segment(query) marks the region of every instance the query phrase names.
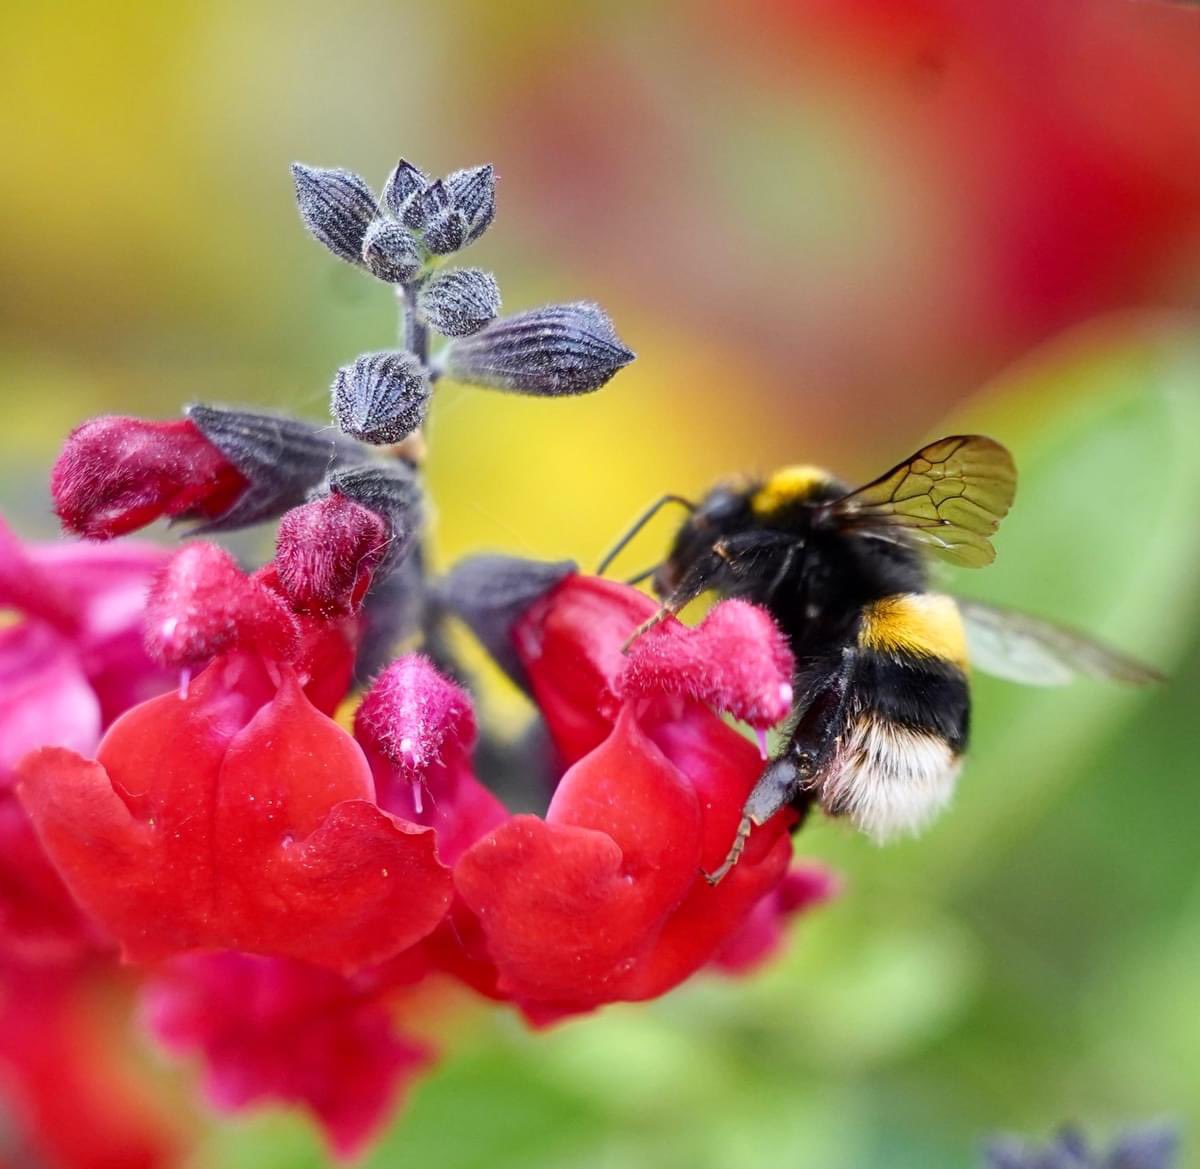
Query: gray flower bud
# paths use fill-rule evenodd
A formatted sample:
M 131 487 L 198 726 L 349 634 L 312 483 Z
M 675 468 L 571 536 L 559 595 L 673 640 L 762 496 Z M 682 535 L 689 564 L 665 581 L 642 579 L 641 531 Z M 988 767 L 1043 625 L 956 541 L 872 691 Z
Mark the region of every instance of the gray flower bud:
M 382 464 L 375 462 L 342 470 L 328 476 L 328 486 L 331 493 L 344 496 L 381 516 L 389 526 L 391 539 L 384 567 L 393 568 L 406 555 L 423 521 L 422 493 L 416 471 L 405 462 L 397 460 Z
M 457 171 L 448 176 L 444 181 L 454 206 L 464 215 L 467 226 L 465 243 L 469 243 L 479 238 L 491 223 L 495 213 L 495 174 L 491 164 Z
M 422 230 L 443 212 L 450 210 L 450 200 L 448 192 L 442 180 L 437 180 L 413 194 L 404 205 L 400 214 L 401 221 L 408 227 L 417 231 Z
M 598 389 L 636 356 L 618 340 L 610 320 L 597 305 L 585 302 L 563 305 L 552 305 L 497 320 L 470 337 L 451 342 L 441 354 L 442 370 L 454 380 L 491 388 L 543 396 L 577 395 Z
M 330 428 L 283 416 L 243 411 L 196 403 L 187 407 L 185 413 L 205 438 L 225 456 L 248 481 L 248 486 L 227 511 L 192 531 L 205 532 L 234 530 L 279 517 L 286 511 L 304 502 L 310 490 L 322 481 L 332 467 L 345 467 L 364 460 L 365 449 L 333 432 Z
M 386 180 L 382 196 L 383 205 L 396 217 L 400 217 L 406 204 L 411 197 L 429 184 L 429 178 L 413 164 L 402 158 Z
M 432 328 L 441 335 L 449 337 L 462 337 L 476 332 L 496 317 L 500 307 L 500 292 L 494 277 L 489 273 L 476 268 L 464 269 L 450 269 L 434 275 L 422 285 L 418 298 L 418 307 Z
M 374 444 L 398 443 L 419 427 L 423 421 L 431 391 L 429 382 L 417 358 L 409 352 L 396 351 L 364 354 L 352 364 L 339 369 L 332 387 L 332 413 L 342 431 L 362 441 Z
M 370 272 L 379 279 L 391 283 L 403 284 L 412 281 L 419 273 L 424 265 L 420 247 L 412 235 L 403 225 L 392 219 L 379 217 L 369 226 L 363 243 L 362 258 Z
M 295 162 L 292 169 L 298 207 L 306 227 L 316 239 L 342 260 L 361 265 L 364 235 L 377 213 L 377 206 L 373 193 L 360 177 L 346 170 L 314 168 Z
M 438 215 L 425 226 L 422 236 L 422 242 L 429 251 L 436 255 L 450 254 L 462 247 L 466 239 L 467 224 L 464 216 L 456 209 L 452 209 Z

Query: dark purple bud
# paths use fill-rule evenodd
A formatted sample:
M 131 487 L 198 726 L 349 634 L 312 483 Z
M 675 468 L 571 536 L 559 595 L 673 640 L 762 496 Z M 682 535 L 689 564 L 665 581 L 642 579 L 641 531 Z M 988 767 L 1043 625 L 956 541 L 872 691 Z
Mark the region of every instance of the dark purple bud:
M 431 391 L 429 381 L 416 356 L 399 350 L 361 355 L 353 364 L 340 368 L 332 385 L 332 413 L 342 431 L 364 442 L 375 444 L 388 444 L 400 442 L 420 426 L 424 418 Z
M 405 204 L 400 215 L 402 222 L 408 227 L 414 230 L 422 230 L 443 212 L 450 210 L 450 201 L 449 194 L 443 182 L 438 180 L 416 192 Z
M 362 258 L 368 270 L 379 279 L 390 283 L 403 284 L 411 282 L 419 273 L 424 265 L 420 246 L 409 231 L 397 221 L 380 217 L 375 220 L 368 229 L 363 243 Z
M 429 184 L 429 178 L 418 167 L 402 158 L 386 180 L 382 196 L 383 205 L 396 217 L 400 217 L 406 204 L 411 197 Z
M 572 304 L 548 306 L 494 321 L 472 336 L 450 343 L 442 355 L 442 368 L 448 377 L 461 382 L 503 390 L 542 396 L 560 396 L 587 393 L 603 387 L 617 371 L 633 360 L 635 355 L 619 341 L 608 318 L 596 304 L 581 302 Z
M 312 235 L 339 258 L 353 264 L 361 265 L 364 236 L 377 213 L 376 199 L 367 184 L 358 176 L 346 170 L 313 168 L 294 162 L 292 169 L 298 207 L 302 218 Z
M 419 308 L 431 327 L 441 335 L 449 337 L 466 336 L 476 332 L 496 317 L 500 307 L 500 295 L 497 283 L 490 273 L 474 268 L 447 270 L 434 275 L 421 286 L 418 299 Z
M 460 211 L 453 209 L 440 214 L 427 224 L 422 234 L 422 243 L 434 255 L 446 255 L 454 252 L 463 246 L 466 239 L 466 220 Z
M 311 490 L 323 481 L 330 470 L 364 461 L 364 449 L 332 432 L 328 426 L 320 427 L 288 417 L 222 408 L 205 404 L 191 404 L 185 413 L 198 430 L 246 479 L 249 485 L 226 512 L 194 530 L 207 532 L 233 530 L 276 518 L 286 511 L 305 502 Z
M 448 176 L 444 181 L 454 206 L 464 215 L 467 225 L 466 242 L 470 243 L 479 238 L 491 223 L 495 214 L 495 174 L 491 164 L 457 171 Z
M 459 561 L 434 585 L 436 601 L 444 610 L 459 618 L 471 631 L 496 662 L 517 685 L 528 692 L 528 681 L 512 641 L 512 629 L 530 606 L 577 569 L 571 561 L 544 562 L 494 554 L 481 554 Z

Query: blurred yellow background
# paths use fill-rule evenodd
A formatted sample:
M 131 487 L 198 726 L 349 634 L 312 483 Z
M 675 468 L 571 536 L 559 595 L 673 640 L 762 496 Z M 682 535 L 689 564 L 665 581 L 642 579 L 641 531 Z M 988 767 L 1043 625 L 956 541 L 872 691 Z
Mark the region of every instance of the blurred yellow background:
M 378 184 L 401 153 L 434 173 L 491 160 L 499 175 L 497 222 L 464 261 L 495 271 L 509 312 L 556 300 L 597 299 L 639 359 L 596 396 L 546 402 L 447 385 L 436 392 L 428 438 L 438 560 L 485 547 L 594 564 L 634 513 L 664 491 L 697 492 L 719 474 L 815 460 L 852 479 L 878 473 L 937 432 L 979 426 L 1013 446 L 1023 481 L 993 569 L 950 586 L 1082 625 L 1171 670 L 1172 683 L 1136 696 L 1093 684 L 1034 694 L 979 680 L 975 748 L 956 807 L 924 840 L 881 851 L 827 824 L 803 832 L 797 851 L 828 858 L 847 876 L 844 900 L 798 929 L 786 957 L 751 983 L 698 982 L 666 998 L 530 1036 L 510 1017 L 485 1015 L 463 1031 L 369 1165 L 857 1169 L 971 1166 L 983 1133 L 1172 1116 L 1200 1143 L 1200 882 L 1195 713 L 1200 664 L 1195 583 L 1200 551 L 1200 9 L 1149 0 L 835 0 L 666 3 L 107 3 L 10 4 L 1 49 L 0 363 L 5 409 L 0 505 L 25 535 L 51 535 L 46 472 L 67 429 L 96 412 L 171 416 L 197 398 L 324 416 L 334 369 L 396 335 L 388 290 L 332 259 L 307 238 L 294 209 L 288 163 L 350 167 Z M 319 1142 L 304 1121 L 278 1114 L 215 1125 L 196 1167 L 322 1165 Z M 628 556 L 630 572 L 652 563 L 669 531 L 664 520 Z

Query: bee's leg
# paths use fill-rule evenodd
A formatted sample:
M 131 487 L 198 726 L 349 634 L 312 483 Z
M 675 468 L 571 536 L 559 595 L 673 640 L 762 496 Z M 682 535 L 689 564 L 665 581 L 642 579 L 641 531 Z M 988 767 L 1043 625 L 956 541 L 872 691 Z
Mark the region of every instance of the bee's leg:
M 777 757 L 768 764 L 743 805 L 742 814 L 733 842 L 722 864 L 711 873 L 704 874 L 711 886 L 719 883 L 739 860 L 752 829 L 761 826 L 789 804 L 803 808 L 813 799 L 814 779 L 829 762 L 846 719 L 846 703 L 851 659 L 846 657 L 804 709 L 794 728 L 787 744 Z
M 654 614 L 635 629 L 622 645 L 622 652 L 628 652 L 629 647 L 647 631 L 663 621 L 669 616 L 673 616 L 688 603 L 703 593 L 708 587 L 719 564 L 719 557 L 715 550 L 698 560 L 687 570 L 679 583 Z
M 743 813 L 732 844 L 722 864 L 712 872 L 703 874 L 709 884 L 715 886 L 723 879 L 739 860 L 753 827 L 760 826 L 794 799 L 802 791 L 803 777 L 795 763 L 784 754 L 772 761 L 755 784 L 743 807 Z

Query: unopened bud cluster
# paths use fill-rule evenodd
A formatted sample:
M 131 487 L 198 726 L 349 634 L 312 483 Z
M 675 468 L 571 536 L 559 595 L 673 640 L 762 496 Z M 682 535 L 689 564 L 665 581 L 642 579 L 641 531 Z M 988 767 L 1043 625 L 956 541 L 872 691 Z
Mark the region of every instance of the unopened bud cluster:
M 347 170 L 292 166 L 300 215 L 313 236 L 337 257 L 396 287 L 404 315 L 405 349 L 365 354 L 338 370 L 331 389 L 331 412 L 341 431 L 361 441 L 381 445 L 398 443 L 422 426 L 436 380 L 443 375 L 468 385 L 541 396 L 573 395 L 597 390 L 633 358 L 602 310 L 590 303 L 554 305 L 499 319 L 501 293 L 493 275 L 479 268 L 445 267 L 446 258 L 477 240 L 493 221 L 496 206 L 495 175 L 490 165 L 467 168 L 435 180 L 403 158 L 388 176 L 378 199 L 363 179 Z M 431 359 L 427 337 L 431 331 L 449 340 Z
M 279 415 L 194 403 L 180 420 L 158 421 L 112 416 L 93 419 L 73 431 L 54 470 L 51 490 L 66 528 L 94 539 L 110 539 L 161 519 L 190 524 L 192 533 L 222 533 L 280 519 L 276 556 L 271 564 L 250 578 L 216 545 L 195 544 L 177 558 L 151 594 L 149 646 L 155 660 L 186 671 L 233 647 L 267 647 L 279 661 L 304 654 L 306 622 L 364 616 L 357 669 L 365 677 L 387 661 L 392 646 L 425 630 L 433 606 L 419 549 L 426 513 L 417 464 L 420 441 L 405 442 L 420 430 L 439 376 L 478 386 L 543 396 L 579 394 L 597 389 L 632 359 L 603 311 L 587 302 L 550 306 L 499 318 L 500 292 L 493 275 L 478 268 L 446 266 L 446 257 L 478 239 L 495 217 L 495 176 L 491 166 L 472 167 L 435 180 L 403 159 L 390 173 L 378 198 L 359 176 L 344 170 L 292 167 L 300 212 L 311 234 L 335 255 L 395 288 L 403 313 L 404 347 L 364 353 L 337 371 L 332 388 L 333 428 Z M 436 354 L 429 354 L 429 333 L 448 339 Z

